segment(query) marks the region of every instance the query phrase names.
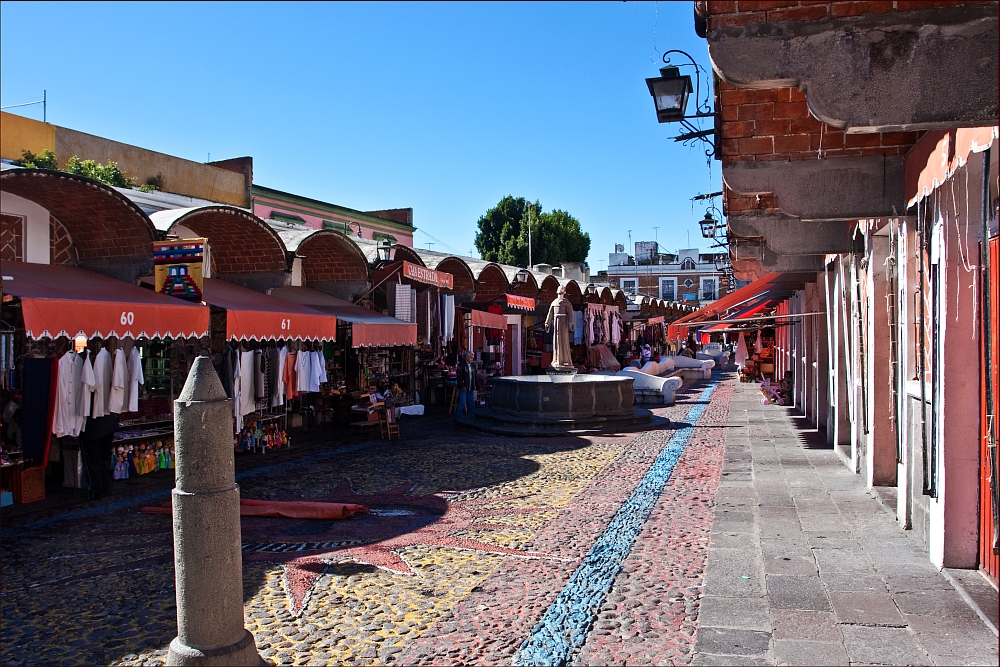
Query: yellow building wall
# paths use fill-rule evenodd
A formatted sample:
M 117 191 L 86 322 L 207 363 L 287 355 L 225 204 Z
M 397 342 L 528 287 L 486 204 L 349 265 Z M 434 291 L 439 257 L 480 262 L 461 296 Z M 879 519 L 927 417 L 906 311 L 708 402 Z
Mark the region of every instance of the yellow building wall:
M 243 174 L 153 151 L 70 129 L 48 124 L 2 112 L 0 119 L 0 134 L 2 141 L 0 157 L 14 160 L 22 158 L 22 149 L 37 153 L 46 148 L 56 153 L 60 166 L 64 166 L 71 156 L 102 163 L 112 160 L 141 186 L 151 177 L 163 176 L 163 191 L 243 207 L 250 206 L 249 186 Z
M 14 160 L 20 160 L 22 156 L 22 150 L 27 150 L 35 154 L 40 154 L 45 149 L 55 152 L 56 142 L 56 126 L 5 112 L 0 112 L 0 158 Z

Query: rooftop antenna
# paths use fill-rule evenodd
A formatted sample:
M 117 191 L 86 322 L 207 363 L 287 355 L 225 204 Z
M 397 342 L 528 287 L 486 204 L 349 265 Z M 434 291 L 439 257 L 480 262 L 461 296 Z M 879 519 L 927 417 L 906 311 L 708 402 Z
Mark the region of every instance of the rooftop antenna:
M 435 244 L 432 242 L 427 242 L 426 244 L 428 247 L 428 251 L 430 251 L 431 250 L 431 246 Z

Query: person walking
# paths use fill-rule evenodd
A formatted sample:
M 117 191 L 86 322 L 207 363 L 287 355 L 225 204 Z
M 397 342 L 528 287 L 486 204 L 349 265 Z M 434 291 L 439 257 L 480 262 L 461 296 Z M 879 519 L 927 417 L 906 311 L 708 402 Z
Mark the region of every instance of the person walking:
M 475 415 L 475 393 L 479 385 L 475 368 L 473 365 L 474 355 L 470 350 L 460 359 L 457 370 L 458 396 L 458 404 L 456 408 L 456 417 L 463 413 L 463 409 L 470 419 Z

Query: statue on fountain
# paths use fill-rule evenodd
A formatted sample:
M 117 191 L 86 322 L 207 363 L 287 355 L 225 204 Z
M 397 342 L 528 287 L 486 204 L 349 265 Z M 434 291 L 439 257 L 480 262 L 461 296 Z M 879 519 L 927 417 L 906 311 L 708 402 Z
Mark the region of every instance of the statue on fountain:
M 550 305 L 545 324 L 545 331 L 553 333 L 553 354 L 551 368 L 546 372 L 556 374 L 567 374 L 577 372 L 571 357 L 571 342 L 570 335 L 574 330 L 573 304 L 565 297 L 566 290 L 564 286 L 560 286 L 557 291 L 557 297 Z

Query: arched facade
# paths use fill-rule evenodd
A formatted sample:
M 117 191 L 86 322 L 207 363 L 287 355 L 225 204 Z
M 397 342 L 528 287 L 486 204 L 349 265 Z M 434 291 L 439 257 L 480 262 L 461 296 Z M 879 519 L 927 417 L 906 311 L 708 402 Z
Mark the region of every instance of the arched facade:
M 601 304 L 606 305 L 614 305 L 614 297 L 610 287 L 601 287 L 598 293 Z
M 161 211 L 150 216 L 156 227 L 180 238 L 204 237 L 208 239 L 211 275 L 263 292 L 272 287 L 284 285 L 290 278 L 286 247 L 276 231 L 258 217 L 240 208 L 222 205 Z
M 300 230 L 295 238 L 278 230 L 287 250 L 295 255 L 301 263 L 301 284 L 333 295 L 349 301 L 355 296 L 367 292 L 369 281 L 369 266 L 367 258 L 358 246 L 343 234 L 328 230 L 310 230 L 303 235 Z
M 500 296 L 506 293 L 510 286 L 506 276 L 503 270 L 498 264 L 490 262 L 488 263 L 484 262 L 481 267 L 474 264 L 470 267 L 476 276 L 476 297 L 479 298 Z
M 577 281 L 570 279 L 559 279 L 560 284 L 566 287 L 566 298 L 571 302 L 575 309 L 578 309 L 585 303 L 581 288 Z
M 556 298 L 559 281 L 555 276 L 549 275 L 545 275 L 539 286 L 537 301 L 538 306 L 547 308 L 550 303 Z
M 130 283 L 136 283 L 141 276 L 153 273 L 152 243 L 156 238 L 155 227 L 143 211 L 126 197 L 112 188 L 96 181 L 62 172 L 42 169 L 9 169 L 0 173 L 0 188 L 5 194 L 3 216 L 5 260 L 77 265 Z
M 441 291 L 456 295 L 456 301 L 462 302 L 471 300 L 475 293 L 475 279 L 471 269 L 462 258 L 452 256 L 448 256 L 436 263 L 434 267 L 428 267 L 453 275 L 454 287 L 450 290 L 445 289 Z

